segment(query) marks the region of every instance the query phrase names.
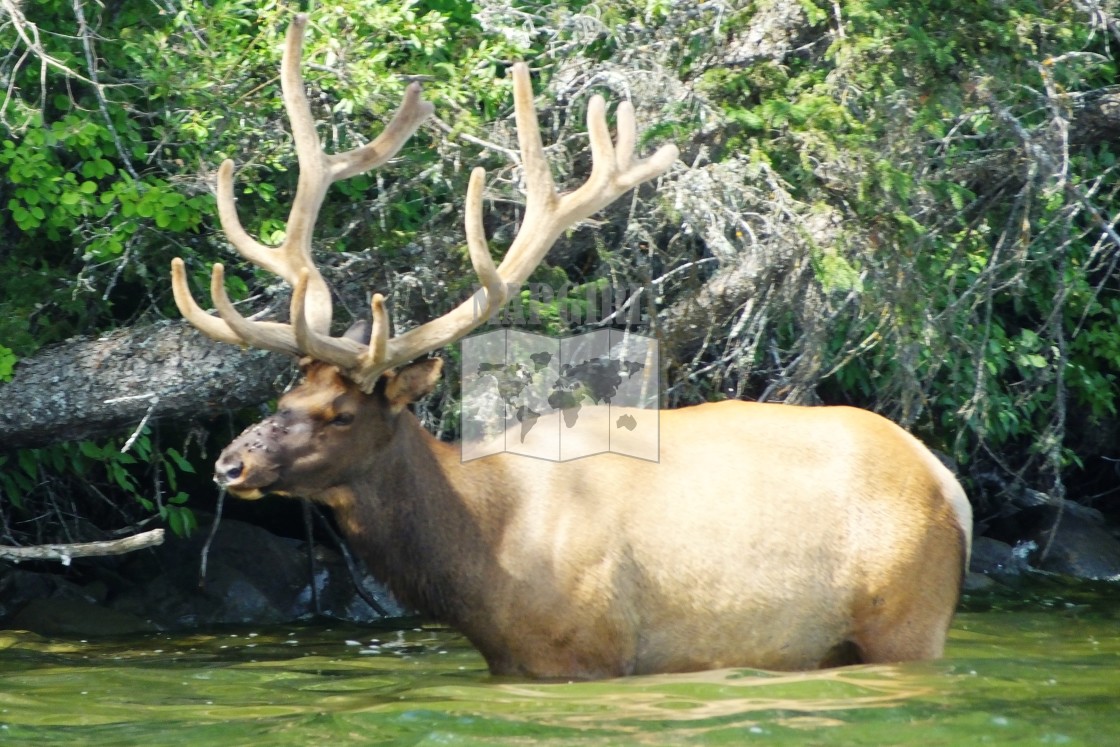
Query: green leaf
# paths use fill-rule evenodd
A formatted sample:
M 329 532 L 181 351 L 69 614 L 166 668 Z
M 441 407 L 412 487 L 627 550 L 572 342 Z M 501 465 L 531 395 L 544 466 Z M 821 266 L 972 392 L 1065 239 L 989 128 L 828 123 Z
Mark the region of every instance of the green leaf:
M 16 364 L 19 360 L 12 350 L 0 344 L 0 381 L 10 381 Z
M 190 474 L 194 474 L 195 470 L 192 464 L 188 461 L 174 448 L 168 448 L 164 450 L 164 455 L 174 463 L 176 468 L 182 472 Z
M 197 520 L 193 513 L 190 509 L 180 505 L 166 505 L 161 513 L 167 521 L 170 528 L 177 536 L 188 536 L 197 526 Z
M 85 456 L 94 460 L 100 460 L 104 458 L 104 450 L 96 444 L 90 441 L 83 440 L 78 443 L 79 451 Z

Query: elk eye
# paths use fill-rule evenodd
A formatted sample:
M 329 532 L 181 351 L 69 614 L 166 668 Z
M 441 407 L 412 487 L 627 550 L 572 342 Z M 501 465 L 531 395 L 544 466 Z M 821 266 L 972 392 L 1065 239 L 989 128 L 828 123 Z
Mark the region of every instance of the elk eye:
M 354 419 L 354 415 L 351 413 L 340 413 L 329 421 L 329 425 L 338 426 L 343 426 L 350 425 Z

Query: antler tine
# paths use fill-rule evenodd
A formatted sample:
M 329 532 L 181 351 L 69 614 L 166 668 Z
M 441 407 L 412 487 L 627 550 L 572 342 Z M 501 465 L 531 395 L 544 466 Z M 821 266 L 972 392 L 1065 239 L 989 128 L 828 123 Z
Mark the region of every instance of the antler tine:
M 287 222 L 284 241 L 277 247 L 269 247 L 253 239 L 240 224 L 236 209 L 232 178 L 233 162 L 227 159 L 219 168 L 217 200 L 222 228 L 237 251 L 245 258 L 260 267 L 279 276 L 294 287 L 301 270 L 309 269 L 311 273 L 308 290 L 310 302 L 307 307 L 311 327 L 328 332 L 331 320 L 331 302 L 329 289 L 314 265 L 311 256 L 311 239 L 313 228 L 327 190 L 332 181 L 315 127 L 300 68 L 307 15 L 298 13 L 288 28 L 281 64 L 281 89 L 292 132 L 299 168 L 297 187 Z M 248 344 L 256 345 L 255 340 L 244 340 Z
M 457 338 L 459 326 L 430 323 L 407 333 L 398 338 L 390 339 L 390 324 L 382 295 L 376 292 L 371 299 L 371 335 L 368 347 L 361 355 L 357 366 L 349 369 L 347 374 L 365 391 L 370 392 L 383 372 L 422 353 L 438 348 Z M 479 166 L 472 171 L 468 186 L 465 210 L 465 230 L 471 262 L 483 287 L 474 298 L 459 308 L 464 308 L 469 304 L 475 318 L 485 321 L 506 302 L 507 286 L 490 256 L 483 227 L 482 198 L 486 171 Z M 322 359 L 332 363 L 340 359 L 336 356 Z M 474 321 L 462 334 L 478 324 Z M 330 354 L 334 352 L 323 349 L 323 353 Z
M 465 232 L 472 265 L 479 279 L 485 293 L 485 302 L 479 314 L 485 321 L 506 301 L 507 287 L 491 258 L 483 227 L 482 196 L 485 178 L 485 170 L 479 166 L 472 171 L 468 186 L 465 208 Z
M 636 141 L 636 128 L 632 105 L 625 101 L 619 108 L 618 127 L 618 148 L 612 143 L 606 117 L 606 105 L 602 96 L 594 95 L 588 103 L 587 126 L 593 162 L 591 174 L 586 183 L 574 191 L 563 195 L 556 194 L 545 157 L 532 97 L 528 68 L 522 64 L 514 67 L 515 104 L 518 108 L 518 124 L 523 163 L 529 185 L 525 220 L 498 271 L 507 283 L 521 284 L 541 261 L 563 231 L 608 205 L 630 189 L 667 171 L 680 153 L 674 144 L 663 145 L 648 159 L 633 159 L 633 152 Z M 542 172 L 549 174 L 547 180 L 539 178 Z
M 633 104 L 626 100 L 619 103 L 616 113 L 617 131 L 615 149 L 615 159 L 616 167 L 623 172 L 633 160 L 636 143 L 636 124 Z
M 339 181 L 380 166 L 394 157 L 420 126 L 434 111 L 434 105 L 422 99 L 422 88 L 418 82 L 412 82 L 407 87 L 400 107 L 388 124 L 376 139 L 365 145 L 342 154 L 331 155 L 327 157 L 331 165 L 332 181 Z
M 305 306 L 309 291 L 310 270 L 304 268 L 300 273 L 293 291 L 290 314 L 296 343 L 300 354 L 338 366 L 342 370 L 351 370 L 359 363 L 363 350 L 363 345 L 341 336 L 337 338 L 321 334 L 311 326 Z
M 221 318 L 246 346 L 293 355 L 299 355 L 299 348 L 295 341 L 290 325 L 276 322 L 262 321 L 250 321 L 238 313 L 225 291 L 224 266 L 216 262 L 212 269 L 211 288 L 212 299 Z
M 433 110 L 431 103 L 423 101 L 419 84 L 413 82 L 407 88 L 397 112 L 379 136 L 367 144 L 344 153 L 329 155 L 322 151 L 300 69 L 307 15 L 298 13 L 288 28 L 281 65 L 281 90 L 291 126 L 299 167 L 299 178 L 283 242 L 273 249 L 252 238 L 238 220 L 233 185 L 233 161 L 225 160 L 218 170 L 217 195 L 219 218 L 225 234 L 239 254 L 256 265 L 283 278 L 293 287 L 292 318 L 291 325 L 247 320 L 238 313 L 225 295 L 220 265 L 215 267 L 211 285 L 213 300 L 221 319 L 205 313 L 194 301 L 188 289 L 181 260 L 175 260 L 172 267 L 173 287 L 177 305 L 184 317 L 205 334 L 220 341 L 251 346 L 296 355 L 328 351 L 332 357 L 324 359 L 348 369 L 354 367 L 362 350 L 361 345 L 337 343 L 328 336 L 332 317 L 331 292 L 311 257 L 311 235 L 329 185 L 381 165 L 394 156 Z
M 386 341 L 371 345 L 358 367 L 346 373 L 366 391 L 370 391 L 382 372 L 457 340 L 487 320 L 506 299 L 507 288 L 525 282 L 564 230 L 608 205 L 630 189 L 667 171 L 679 155 L 675 145 L 664 145 L 647 159 L 635 159 L 636 131 L 633 107 L 625 101 L 618 109 L 618 145 L 612 143 L 606 119 L 606 106 L 602 97 L 594 96 L 589 103 L 587 121 L 593 165 L 589 180 L 577 190 L 563 195 L 557 193 L 545 155 L 534 105 L 529 69 L 523 62 L 513 66 L 515 114 L 527 192 L 525 216 L 521 228 L 501 265 L 494 269 L 483 233 L 481 211 L 483 173 L 478 168 L 472 173 L 465 214 L 466 230 L 471 258 L 483 286 L 475 295 L 447 314 Z M 383 305 L 374 304 L 374 328 L 387 329 Z
M 177 257 L 172 260 L 172 286 L 174 299 L 181 314 L 189 323 L 211 339 L 232 344 L 239 345 L 243 343 L 226 323 L 203 310 L 195 301 L 187 283 L 184 261 Z
M 234 161 L 226 158 L 219 166 L 216 183 L 216 200 L 220 224 L 226 237 L 238 253 L 263 269 L 281 276 L 286 268 L 284 264 L 278 261 L 279 257 L 277 250 L 257 242 L 241 225 L 237 212 L 233 181 Z
M 374 293 L 371 299 L 371 332 L 369 346 L 366 355 L 370 362 L 379 362 L 385 359 L 389 340 L 390 326 L 384 303 L 384 297 L 379 293 Z

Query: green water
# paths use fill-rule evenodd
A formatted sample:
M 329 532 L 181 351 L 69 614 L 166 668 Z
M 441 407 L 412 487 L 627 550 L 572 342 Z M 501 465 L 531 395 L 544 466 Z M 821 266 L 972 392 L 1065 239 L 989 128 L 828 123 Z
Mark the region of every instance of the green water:
M 680 745 L 749 744 L 928 745 L 1015 744 L 1120 745 L 1120 585 L 1050 584 L 1009 594 L 969 596 L 952 630 L 945 660 L 787 675 L 741 670 L 644 677 L 589 683 L 538 683 L 489 677 L 479 656 L 453 631 L 429 627 L 390 630 L 322 625 L 90 640 L 46 639 L 20 631 L 0 631 L 0 744 L 131 745 L 559 745 Z

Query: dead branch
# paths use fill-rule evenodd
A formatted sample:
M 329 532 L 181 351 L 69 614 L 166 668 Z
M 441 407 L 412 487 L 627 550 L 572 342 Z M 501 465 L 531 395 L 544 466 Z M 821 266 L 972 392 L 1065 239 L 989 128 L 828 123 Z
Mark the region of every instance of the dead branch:
M 32 560 L 54 560 L 68 566 L 72 559 L 78 557 L 92 557 L 123 554 L 137 550 L 160 545 L 164 542 L 164 529 L 153 529 L 136 535 L 116 540 L 66 544 L 52 544 L 24 547 L 0 545 L 0 559 L 13 561 L 17 563 Z

